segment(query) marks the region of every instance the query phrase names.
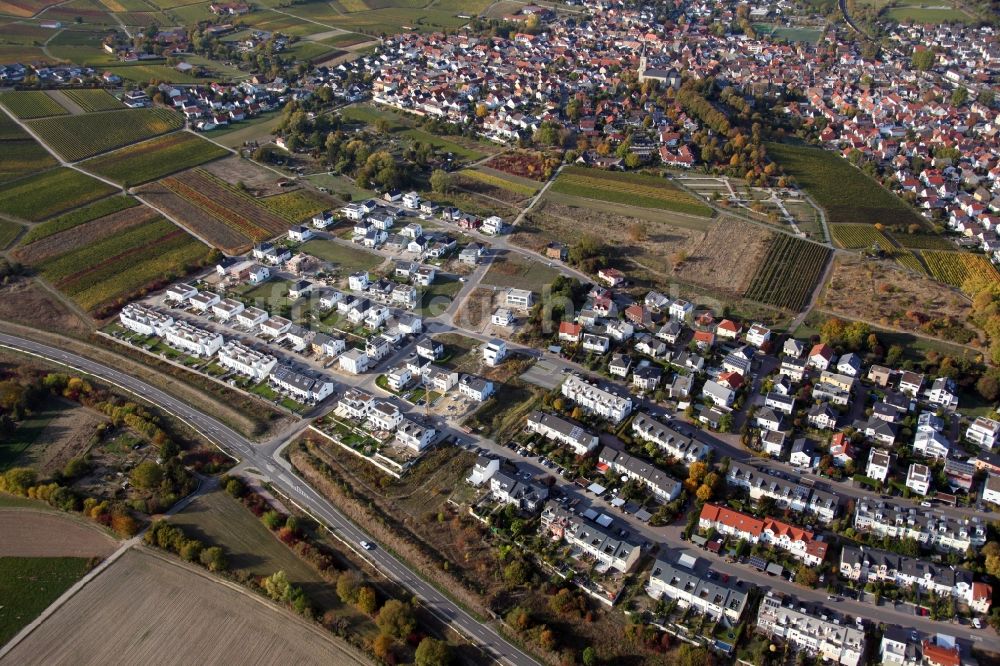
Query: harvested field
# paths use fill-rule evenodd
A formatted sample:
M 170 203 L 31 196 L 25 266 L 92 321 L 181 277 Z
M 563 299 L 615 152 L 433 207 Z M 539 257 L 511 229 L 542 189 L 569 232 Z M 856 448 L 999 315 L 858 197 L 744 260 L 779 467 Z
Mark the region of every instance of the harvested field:
M 204 163 L 231 154 L 225 149 L 188 132 L 177 132 L 126 147 L 85 162 L 80 167 L 128 187 L 151 181 Z
M 35 329 L 47 330 L 78 337 L 83 337 L 92 333 L 92 323 L 84 320 L 63 303 L 57 296 L 32 279 L 22 278 L 0 287 L 0 320 L 8 321 Z
M 198 663 L 329 663 L 344 664 L 367 663 L 327 634 L 288 612 L 264 602 L 261 598 L 222 583 L 197 568 L 141 550 L 131 550 L 68 601 L 7 655 L 3 663 L 17 664 Z
M 231 255 L 240 254 L 250 249 L 253 240 L 248 236 L 238 232 L 211 214 L 168 189 L 158 182 L 154 182 L 144 186 L 137 191 L 142 198 L 174 219 L 192 233 L 223 252 Z
M 254 197 L 264 197 L 288 192 L 290 188 L 283 188 L 278 183 L 286 181 L 273 172 L 245 159 L 234 156 L 206 164 L 202 169 L 216 177 L 230 183 L 243 183 Z
M 98 557 L 102 559 L 113 552 L 118 544 L 106 531 L 97 525 L 68 514 L 44 510 L 0 508 L 0 531 L 5 535 L 0 544 L 0 557 Z
M 15 464 L 35 468 L 48 476 L 60 472 L 71 459 L 84 455 L 91 445 L 99 425 L 107 422 L 107 418 L 97 412 L 73 403 L 61 407 L 52 411 L 52 416 L 32 444 L 23 451 Z
M 46 237 L 29 245 L 19 247 L 13 254 L 20 262 L 30 265 L 37 265 L 57 256 L 61 255 L 88 244 L 96 242 L 157 218 L 159 214 L 144 205 L 123 210 L 73 227 L 67 230 Z
M 742 295 L 749 286 L 755 271 L 765 257 L 774 239 L 774 233 L 757 225 L 731 218 L 722 218 L 701 237 L 694 237 L 681 251 L 687 257 L 673 270 L 682 280 L 736 296 Z
M 9 215 L 33 221 L 40 221 L 105 197 L 113 192 L 112 187 L 87 175 L 71 169 L 60 167 L 16 181 L 0 188 L 0 211 Z
M 816 305 L 828 312 L 852 319 L 874 320 L 872 324 L 935 335 L 934 329 L 924 326 L 928 321 L 951 321 L 951 327 L 966 331 L 967 336 L 975 331 L 968 321 L 972 304 L 958 292 L 929 277 L 923 277 L 895 267 L 889 263 L 870 260 L 857 256 L 838 255 L 834 259 L 831 275 Z M 939 333 L 937 337 L 952 340 L 962 337 L 953 333 L 946 338 Z
M 174 111 L 161 108 L 128 109 L 72 116 L 67 116 L 31 121 L 32 128 L 48 146 L 70 161 L 77 161 L 181 128 L 183 124 L 183 116 Z

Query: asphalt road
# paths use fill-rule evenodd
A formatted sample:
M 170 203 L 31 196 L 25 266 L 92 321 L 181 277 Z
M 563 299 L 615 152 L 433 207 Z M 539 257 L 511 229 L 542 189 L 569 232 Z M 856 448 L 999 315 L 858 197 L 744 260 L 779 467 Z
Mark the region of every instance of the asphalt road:
M 212 417 L 159 389 L 115 369 L 54 347 L 22 338 L 0 333 L 0 346 L 44 358 L 104 380 L 142 398 L 176 416 L 244 465 L 252 465 L 290 500 L 322 522 L 345 542 L 380 570 L 418 596 L 429 610 L 460 633 L 478 644 L 500 661 L 511 664 L 537 664 L 535 660 L 499 635 L 493 627 L 482 623 L 420 577 L 387 551 L 377 545 L 371 550 L 363 550 L 359 544 L 363 540 L 376 545 L 374 538 L 351 522 L 328 501 L 292 472 L 287 462 L 280 458 L 279 453 L 287 438 L 260 445 L 256 445 Z

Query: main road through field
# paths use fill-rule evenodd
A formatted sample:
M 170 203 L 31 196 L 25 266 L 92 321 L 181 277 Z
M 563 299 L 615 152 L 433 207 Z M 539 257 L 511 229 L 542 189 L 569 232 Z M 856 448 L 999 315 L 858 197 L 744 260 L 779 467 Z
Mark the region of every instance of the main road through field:
M 271 483 L 290 499 L 322 521 L 349 544 L 357 544 L 363 540 L 376 543 L 365 531 L 350 521 L 322 496 L 288 469 L 275 454 L 283 442 L 276 441 L 262 445 L 255 445 L 213 417 L 157 388 L 113 368 L 51 346 L 23 338 L 0 333 L 0 346 L 46 359 L 96 377 L 138 396 L 176 416 L 225 451 L 245 464 L 252 465 Z M 537 664 L 535 660 L 502 637 L 494 628 L 476 619 L 383 548 L 377 547 L 369 551 L 360 551 L 373 565 L 417 595 L 434 614 L 501 661 L 510 664 Z

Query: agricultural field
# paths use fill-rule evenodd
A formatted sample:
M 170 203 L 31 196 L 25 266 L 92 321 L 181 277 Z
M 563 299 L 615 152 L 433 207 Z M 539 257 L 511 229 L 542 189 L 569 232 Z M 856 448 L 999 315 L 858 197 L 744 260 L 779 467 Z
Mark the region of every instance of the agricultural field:
M 891 240 L 881 231 L 872 225 L 862 224 L 833 224 L 831 228 L 831 233 L 835 242 L 841 247 L 849 249 L 868 249 L 877 243 L 881 249 L 888 251 L 893 247 Z
M 568 195 L 600 200 L 646 208 L 663 209 L 703 217 L 712 217 L 713 210 L 663 178 L 643 174 L 606 172 L 582 167 L 571 166 L 564 168 L 552 187 L 552 191 Z
M 132 549 L 70 599 L 7 655 L 11 663 L 150 663 L 163 661 L 165 653 L 176 663 L 214 662 L 243 663 L 274 662 L 364 664 L 353 652 L 316 627 L 246 591 L 223 584 L 199 568 L 143 550 Z
M 831 274 L 817 302 L 816 308 L 850 319 L 872 320 L 873 325 L 924 333 L 943 339 L 954 340 L 974 335 L 967 322 L 971 310 L 969 301 L 955 290 L 930 277 L 903 270 L 887 262 L 876 262 L 857 256 L 839 254 L 834 258 Z M 924 326 L 929 322 L 951 322 L 949 333 Z
M 105 197 L 113 192 L 112 187 L 87 175 L 68 168 L 58 168 L 21 179 L 0 187 L 0 213 L 32 221 L 40 221 Z
M 923 234 L 893 233 L 892 238 L 904 248 L 913 249 L 944 250 L 954 250 L 957 246 L 950 240 L 944 236 L 933 234 Z
M 824 246 L 781 233 L 773 242 L 767 256 L 757 269 L 746 292 L 745 297 L 764 303 L 795 311 L 801 310 L 808 302 L 831 254 L 831 250 Z
M 258 203 L 269 210 L 279 215 L 288 221 L 294 223 L 300 223 L 325 210 L 328 210 L 336 204 L 332 199 L 325 198 L 312 190 L 300 189 L 294 191 L 258 199 Z
M 848 223 L 883 224 L 887 226 L 908 226 L 914 223 L 926 228 L 925 221 L 903 201 L 836 154 L 822 149 L 788 144 L 768 143 L 766 147 L 770 157 L 827 211 L 829 224 Z
M 57 4 L 59 0 L 0 0 L 0 14 L 4 14 L 21 17 L 31 17 L 47 7 Z
M 73 515 L 48 510 L 47 505 L 40 503 L 38 510 L 0 508 L 0 530 L 5 536 L 0 548 L 0 557 L 39 558 L 62 557 L 87 558 L 105 558 L 115 550 L 117 543 L 103 527 Z
M 173 111 L 160 108 L 128 109 L 31 121 L 32 128 L 44 142 L 67 160 L 77 161 L 181 128 L 183 124 L 183 116 Z
M 6 220 L 0 220 L 0 250 L 6 249 L 17 237 L 23 231 L 23 227 L 19 224 Z
M 23 243 L 13 252 L 13 256 L 19 261 L 27 265 L 36 266 L 73 250 L 102 240 L 158 218 L 158 213 L 150 208 L 142 206 L 128 208 L 84 222 L 79 223 L 59 232 L 47 235 L 30 243 Z
M 22 92 L 9 92 L 0 94 L 0 103 L 15 116 L 24 120 L 64 115 L 70 113 L 51 96 L 41 91 L 24 91 Z
M 72 298 L 84 309 L 100 315 L 115 304 L 119 305 L 145 290 L 155 288 L 184 276 L 210 259 L 208 248 L 170 221 L 157 217 L 132 224 L 124 220 L 115 234 L 90 242 L 81 238 L 82 244 L 58 254 L 51 254 L 35 267 L 41 276 Z M 76 237 L 80 236 L 78 227 L 64 233 Z M 60 240 L 58 235 L 41 242 L 54 243 Z M 136 209 L 141 216 L 149 209 Z M 130 215 L 132 210 L 115 215 Z
M 86 161 L 80 167 L 128 187 L 148 182 L 232 154 L 227 150 L 190 132 L 175 132 L 126 147 Z
M 86 112 L 94 112 L 116 110 L 127 108 L 120 101 L 104 89 L 82 89 L 80 90 L 68 89 L 60 92 L 78 105 Z
M 688 242 L 680 246 L 681 257 L 671 257 L 670 262 L 674 266 L 673 274 L 685 283 L 697 285 L 734 297 L 740 297 L 747 291 L 760 265 L 766 258 L 777 239 L 774 233 L 762 227 L 735 218 L 723 217 L 703 234 L 694 234 Z M 642 262 L 651 268 L 667 265 L 665 260 L 662 265 L 657 262 Z
M 968 278 L 974 276 L 989 276 L 995 281 L 1000 282 L 1000 273 L 985 256 L 966 252 L 953 252 L 930 250 L 926 250 L 921 253 L 933 277 L 948 285 L 961 288 Z
M 58 163 L 46 149 L 24 132 L 4 131 L 4 135 L 12 138 L 0 140 L 0 184 L 52 167 Z M 7 115 L 0 113 L 5 120 Z M 15 126 L 15 130 L 21 130 Z
M 554 158 L 548 158 L 541 153 L 532 151 L 515 151 L 498 154 L 485 163 L 487 167 L 506 174 L 541 182 L 545 181 L 559 164 L 561 160 Z
M 514 176 L 502 176 L 476 169 L 467 169 L 456 174 L 456 184 L 464 189 L 509 202 L 516 202 L 532 196 L 538 191 L 539 187 L 534 182 L 523 179 L 514 180 Z
M 345 275 L 362 270 L 371 270 L 382 264 L 384 260 L 382 256 L 363 249 L 359 247 L 355 247 L 328 240 L 314 239 L 303 244 L 299 249 L 303 252 L 332 263 L 340 270 L 341 274 Z
M 0 645 L 4 644 L 40 614 L 90 569 L 90 558 L 72 557 L 0 557 L 0 598 L 4 602 L 0 609 Z
M 276 236 L 284 232 L 291 225 L 289 221 L 265 208 L 249 193 L 216 177 L 202 169 L 196 169 L 163 179 L 158 183 L 190 205 L 201 211 L 216 223 L 228 228 L 231 234 L 218 234 L 212 229 L 197 228 L 193 230 L 215 244 L 214 238 L 222 236 L 243 238 L 243 243 L 227 241 L 228 245 L 215 245 L 225 251 L 234 247 Z M 186 223 L 187 217 L 180 220 Z
M 22 239 L 21 244 L 26 245 L 92 220 L 135 206 L 139 205 L 138 201 L 131 197 L 122 195 L 106 198 L 31 227 Z
M 101 42 L 106 35 L 105 31 L 96 26 L 80 26 L 70 23 L 70 27 L 52 36 L 47 48 L 54 56 L 80 65 L 97 67 L 120 64 L 115 56 L 104 51 L 101 47 Z

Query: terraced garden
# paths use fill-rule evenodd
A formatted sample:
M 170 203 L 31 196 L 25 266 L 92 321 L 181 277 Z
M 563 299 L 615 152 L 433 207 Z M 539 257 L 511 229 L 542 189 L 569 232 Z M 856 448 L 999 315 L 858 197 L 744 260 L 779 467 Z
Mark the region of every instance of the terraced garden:
M 151 109 L 129 109 L 82 115 L 50 118 L 30 122 L 32 129 L 54 150 L 67 160 L 77 161 L 179 129 L 183 126 L 183 116 L 169 109 L 155 108 Z
M 79 106 L 86 112 L 92 112 L 116 110 L 127 108 L 120 101 L 104 89 L 68 89 L 60 92 Z
M 795 311 L 799 311 L 808 303 L 832 251 L 827 247 L 788 235 L 780 234 L 774 240 L 766 257 L 756 271 L 745 294 L 745 297 L 767 304 Z
M 57 168 L 16 181 L 0 188 L 0 213 L 32 221 L 40 221 L 89 203 L 107 196 L 114 191 L 111 186 L 80 172 L 67 168 Z
M 151 181 L 229 155 L 228 150 L 188 132 L 177 132 L 145 141 L 92 159 L 80 164 L 82 168 L 129 187 Z
M 647 208 L 664 209 L 704 217 L 712 217 L 713 210 L 701 203 L 695 198 L 663 178 L 643 174 L 608 172 L 581 167 L 571 166 L 564 169 L 550 189 L 563 194 Z
M 70 113 L 50 96 L 41 91 L 24 91 L 20 92 L 9 92 L 0 94 L 0 102 L 13 114 L 23 120 L 65 115 Z

